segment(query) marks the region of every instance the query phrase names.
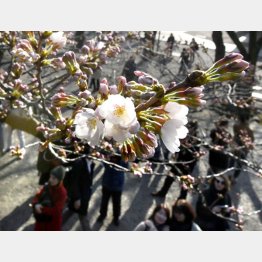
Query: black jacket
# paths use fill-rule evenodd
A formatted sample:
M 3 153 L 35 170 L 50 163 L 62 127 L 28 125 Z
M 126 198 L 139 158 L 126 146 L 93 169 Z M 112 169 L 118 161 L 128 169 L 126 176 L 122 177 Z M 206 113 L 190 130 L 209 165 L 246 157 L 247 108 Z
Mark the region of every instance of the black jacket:
M 74 162 L 70 171 L 66 175 L 64 182 L 66 188 L 68 192 L 68 202 L 69 208 L 84 215 L 87 211 L 89 200 L 91 196 L 93 179 L 94 169 L 95 164 L 91 161 L 84 157 L 79 159 Z M 74 201 L 81 199 L 81 205 L 79 210 L 74 210 Z M 87 165 L 89 161 L 89 166 Z

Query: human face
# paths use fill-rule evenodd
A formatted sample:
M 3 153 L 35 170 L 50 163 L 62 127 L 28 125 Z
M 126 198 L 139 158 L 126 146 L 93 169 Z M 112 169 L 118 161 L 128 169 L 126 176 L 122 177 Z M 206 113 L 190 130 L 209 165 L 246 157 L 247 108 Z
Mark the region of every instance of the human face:
M 174 215 L 177 221 L 180 222 L 184 222 L 185 220 L 185 214 L 181 212 L 174 212 Z
M 154 217 L 155 222 L 160 225 L 165 223 L 167 220 L 167 215 L 165 210 L 163 209 L 161 209 L 157 212 L 156 213 Z
M 59 184 L 59 180 L 55 177 L 56 176 L 50 175 L 49 182 L 51 186 L 55 186 Z
M 224 179 L 220 177 L 216 177 L 215 180 L 214 184 L 216 189 L 216 190 L 220 191 L 224 189 L 225 187 L 225 181 Z

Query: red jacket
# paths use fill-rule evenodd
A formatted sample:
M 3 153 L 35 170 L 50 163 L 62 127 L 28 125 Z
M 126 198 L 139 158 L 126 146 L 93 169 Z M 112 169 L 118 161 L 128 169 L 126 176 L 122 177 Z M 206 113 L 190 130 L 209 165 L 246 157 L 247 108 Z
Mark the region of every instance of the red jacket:
M 52 216 L 52 220 L 47 222 L 42 222 L 36 221 L 34 230 L 37 231 L 60 231 L 62 227 L 62 214 L 67 198 L 67 193 L 62 183 L 61 183 L 57 186 L 49 186 L 50 193 L 51 199 L 52 197 L 53 206 L 51 207 L 43 207 L 42 209 L 42 213 L 47 215 L 51 215 Z M 43 187 L 36 195 L 33 200 L 32 204 L 38 203 L 38 200 L 41 195 L 44 191 Z

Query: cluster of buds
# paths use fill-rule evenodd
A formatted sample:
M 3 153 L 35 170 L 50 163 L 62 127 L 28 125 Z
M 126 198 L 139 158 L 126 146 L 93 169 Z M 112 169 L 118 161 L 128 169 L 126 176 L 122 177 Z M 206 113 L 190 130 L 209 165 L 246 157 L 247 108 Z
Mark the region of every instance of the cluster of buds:
M 27 63 L 33 63 L 37 62 L 40 57 L 40 56 L 36 51 L 31 44 L 29 40 L 25 39 L 21 39 L 19 42 L 11 52 L 18 62 Z
M 125 161 L 133 161 L 137 158 L 146 159 L 152 157 L 158 144 L 157 139 L 157 135 L 161 138 L 168 150 L 172 153 L 179 152 L 180 140 L 186 138 L 188 131 L 186 125 L 188 121 L 187 116 L 189 110 L 187 106 L 198 106 L 204 104 L 205 100 L 202 100 L 204 88 L 202 84 L 209 81 L 209 73 L 215 70 L 217 74 L 227 74 L 227 70 L 231 70 L 232 78 L 235 79 L 235 74 L 241 75 L 241 69 L 246 68 L 246 62 L 241 62 L 241 56 L 233 54 L 219 61 L 210 69 L 205 72 L 195 71 L 186 78 L 185 81 L 177 85 L 173 82 L 168 87 L 164 87 L 158 80 L 146 73 L 139 71 L 134 72 L 138 77 L 138 82 L 133 81 L 127 82 L 124 77 L 119 77 L 117 85 L 110 86 L 107 80 L 103 79 L 100 84 L 99 95 L 97 99 L 94 98 L 93 108 L 87 103 L 88 108 L 84 109 L 85 105 L 80 103 L 78 97 L 66 95 L 55 95 L 52 102 L 53 106 L 65 106 L 76 104 L 81 110 L 75 116 L 75 134 L 77 138 L 86 142 L 93 146 L 98 146 L 104 138 L 113 139 L 116 143 L 120 144 L 120 150 L 122 157 Z M 65 57 L 71 59 L 63 59 L 72 72 L 79 72 L 79 64 L 73 53 L 68 53 Z M 103 45 L 96 45 L 91 41 L 88 47 L 84 47 L 87 54 L 101 50 Z M 186 186 L 190 187 L 190 180 L 187 176 L 183 183 Z M 80 96 L 90 97 L 83 91 Z
M 127 82 L 124 76 L 119 77 L 117 85 L 110 85 L 106 79 L 101 80 L 98 96 L 94 98 L 88 90 L 88 78 L 106 62 L 108 58 L 115 57 L 120 51 L 119 43 L 124 40 L 119 38 L 116 33 L 99 34 L 96 39 L 87 41 L 81 50 L 80 57 L 71 51 L 65 52 L 62 57 L 55 57 L 57 50 L 64 48 L 67 42 L 67 35 L 62 32 L 51 32 L 47 31 L 36 34 L 32 32 L 26 32 L 27 39 L 21 39 L 11 51 L 18 63 L 13 64 L 11 71 L 13 82 L 11 97 L 19 104 L 19 98 L 30 89 L 37 96 L 43 94 L 43 87 L 37 89 L 41 84 L 41 66 L 48 65 L 60 70 L 65 68 L 76 81 L 80 91 L 77 96 L 60 92 L 56 93 L 51 99 L 51 105 L 48 109 L 55 119 L 52 123 L 55 127 L 51 128 L 42 128 L 48 142 L 64 138 L 65 143 L 75 142 L 75 138 L 94 147 L 99 146 L 105 138 L 113 144 L 119 145 L 122 156 L 125 161 L 133 161 L 137 158 L 147 159 L 153 156 L 160 137 L 171 154 L 179 151 L 180 141 L 186 137 L 188 133 L 187 125 L 188 106 L 196 107 L 204 104 L 203 95 L 204 89 L 203 85 L 210 82 L 232 80 L 242 76 L 249 65 L 240 54 L 233 53 L 218 61 L 206 71 L 194 71 L 182 82 L 178 84 L 173 82 L 169 86 L 165 86 L 152 76 L 144 72 L 136 71 L 135 74 L 138 78 L 138 82 L 133 81 Z M 37 70 L 37 79 L 24 86 L 19 79 L 22 75 L 24 68 L 21 63 L 33 63 Z M 71 117 L 66 118 L 62 116 L 61 108 L 70 107 L 73 111 Z M 181 180 L 189 189 L 192 182 L 188 176 Z M 8 90 L 2 89 L 0 93 L 4 96 Z M 75 150 L 80 153 L 81 149 L 77 146 Z M 132 33 L 127 36 L 132 38 Z
M 67 94 L 63 92 L 60 92 L 56 94 L 51 98 L 51 103 L 53 107 L 68 107 L 76 104 L 81 101 L 80 100 L 79 98 L 73 95 L 67 95 Z
M 28 91 L 28 86 L 26 84 L 22 84 L 22 81 L 19 79 L 15 80 L 14 79 L 14 83 L 12 83 L 12 87 L 13 89 L 11 95 L 13 98 L 17 99 L 21 97 L 24 93 Z
M 191 189 L 193 189 L 193 186 L 195 182 L 194 176 L 193 178 L 191 175 L 183 175 L 178 177 L 177 177 L 180 183 L 182 188 L 186 190 Z
M 152 132 L 145 130 L 139 130 L 137 133 L 123 143 L 120 149 L 121 154 L 124 161 L 133 161 L 137 158 L 146 159 L 154 156 L 155 150 L 158 144 L 156 135 Z
M 15 46 L 17 39 L 17 33 L 14 31 L 0 31 L 0 42 L 7 47 L 8 45 L 11 49 Z
M 10 73 L 13 78 L 16 79 L 20 78 L 20 77 L 22 74 L 24 67 L 22 63 L 22 65 L 18 63 L 14 63 L 12 66 L 11 71 Z
M 166 102 L 170 101 L 177 102 L 184 105 L 192 107 L 196 107 L 200 106 L 205 105 L 206 101 L 202 99 L 200 99 L 204 96 L 203 92 L 204 90 L 204 86 L 194 87 L 176 87 L 176 83 L 171 83 L 168 88 L 167 90 L 173 90 L 170 93 L 167 91 L 165 97 L 164 95 L 163 101 Z
M 204 85 L 208 83 L 215 82 L 221 82 L 231 80 L 236 80 L 240 78 L 245 76 L 245 72 L 249 67 L 249 63 L 243 60 L 243 56 L 241 54 L 237 53 L 231 53 L 226 56 L 215 63 L 207 70 L 205 72 L 201 71 L 196 71 L 189 75 L 187 80 L 191 85 L 192 87 Z

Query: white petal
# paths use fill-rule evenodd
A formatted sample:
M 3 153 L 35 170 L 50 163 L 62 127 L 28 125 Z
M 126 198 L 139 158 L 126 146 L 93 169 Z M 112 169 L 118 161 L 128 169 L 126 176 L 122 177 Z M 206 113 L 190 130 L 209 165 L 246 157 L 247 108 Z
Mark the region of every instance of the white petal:
M 170 114 L 168 114 L 171 119 L 179 119 L 183 121 L 183 124 L 185 124 L 187 123 L 187 119 L 186 115 L 187 115 L 189 110 L 187 106 L 178 104 L 179 103 L 173 102 L 169 102 L 165 105 L 164 109 Z
M 76 125 L 75 132 L 76 136 L 80 139 L 85 139 L 90 140 L 90 139 L 95 132 L 88 128 L 87 127 L 86 125 Z
M 74 122 L 74 124 L 85 124 L 88 118 L 96 116 L 95 115 L 95 111 L 92 109 L 87 109 L 89 108 L 85 109 L 85 111 L 81 112 L 77 114 L 76 114 Z
M 113 124 L 110 122 L 106 120 L 105 119 L 104 128 L 105 126 L 104 135 L 108 137 L 112 137 L 113 135 Z
M 113 135 L 114 140 L 118 142 L 124 142 L 127 138 L 131 137 L 131 135 L 127 130 L 121 129 L 116 127 L 114 130 Z
M 117 125 L 115 125 L 110 122 L 106 120 L 105 123 L 105 133 L 104 131 L 105 136 L 109 137 L 113 137 L 114 140 L 118 142 L 122 142 L 126 140 L 127 138 L 131 136 L 127 129 L 123 129 Z
M 103 121 L 98 120 L 97 123 L 97 133 L 98 131 L 102 139 L 104 136 L 104 130 L 105 128 L 103 123 L 101 122 Z
M 166 122 L 161 129 L 161 137 L 165 145 L 170 152 L 175 153 L 173 152 L 178 152 L 179 150 L 180 143 L 179 138 L 181 139 L 185 138 L 188 132 L 188 130 L 187 128 L 183 126 L 182 121 L 174 119 L 171 119 Z
M 186 138 L 186 137 L 188 133 L 188 129 L 184 126 L 182 126 L 176 130 L 178 135 L 179 140 L 180 139 L 182 139 Z
M 107 100 L 106 101 L 101 104 L 101 105 L 97 107 L 96 112 L 96 114 L 99 118 L 104 119 L 106 118 L 109 113 L 109 108 L 111 107 L 110 102 L 111 101 Z
M 89 143 L 93 148 L 93 146 L 97 146 L 99 144 L 101 137 L 101 136 L 98 130 L 97 131 L 91 139 L 90 143 Z

